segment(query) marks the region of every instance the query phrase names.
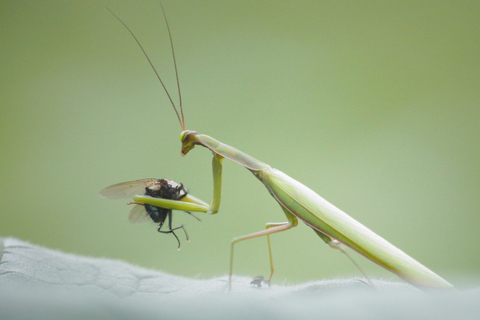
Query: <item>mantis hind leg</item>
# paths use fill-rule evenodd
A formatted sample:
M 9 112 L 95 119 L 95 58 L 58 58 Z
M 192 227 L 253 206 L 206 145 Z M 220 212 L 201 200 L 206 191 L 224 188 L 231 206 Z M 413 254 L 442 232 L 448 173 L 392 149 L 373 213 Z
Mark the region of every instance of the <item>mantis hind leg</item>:
M 347 256 L 350 260 L 359 270 L 364 276 L 370 286 L 373 287 L 373 283 L 371 282 L 369 277 L 367 275 L 351 256 L 349 253 L 342 248 L 342 244 L 338 240 L 330 238 L 330 237 L 312 228 L 317 235 L 327 244 L 332 248 L 338 250 Z
M 270 235 L 274 233 L 285 231 L 293 227 L 297 226 L 298 222 L 297 218 L 288 211 L 282 207 L 283 210 L 288 220 L 287 222 L 277 223 L 266 223 L 266 230 L 261 231 L 246 235 L 233 238 L 231 243 L 230 256 L 229 281 L 229 291 L 231 291 L 231 284 L 233 265 L 233 252 L 234 246 L 237 242 L 262 236 L 267 236 L 269 251 L 270 264 L 271 268 L 271 273 L 269 278 L 266 282 L 269 284 L 272 277 L 274 271 L 270 241 Z

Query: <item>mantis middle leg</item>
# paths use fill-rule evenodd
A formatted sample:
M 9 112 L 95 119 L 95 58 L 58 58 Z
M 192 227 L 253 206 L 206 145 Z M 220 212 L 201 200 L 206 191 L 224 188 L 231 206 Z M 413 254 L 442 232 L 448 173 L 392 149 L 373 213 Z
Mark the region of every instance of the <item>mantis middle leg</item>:
M 273 274 L 274 270 L 270 240 L 270 235 L 274 233 L 285 231 L 289 229 L 298 225 L 298 219 L 292 214 L 287 210 L 282 207 L 283 210 L 288 220 L 287 222 L 275 223 L 266 223 L 266 230 L 261 231 L 242 236 L 236 237 L 232 239 L 230 253 L 229 279 L 229 291 L 231 291 L 231 284 L 233 265 L 233 253 L 234 245 L 238 242 L 245 240 L 267 235 L 268 244 L 271 273 L 269 278 L 267 281 L 269 284 Z

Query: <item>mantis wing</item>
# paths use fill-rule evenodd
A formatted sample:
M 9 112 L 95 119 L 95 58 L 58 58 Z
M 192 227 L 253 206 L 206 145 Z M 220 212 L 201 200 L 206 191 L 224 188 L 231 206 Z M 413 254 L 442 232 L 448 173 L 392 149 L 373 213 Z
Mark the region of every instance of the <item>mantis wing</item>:
M 309 188 L 280 171 L 272 168 L 265 171 L 263 181 L 272 194 L 281 205 L 312 228 L 333 238 L 343 243 L 384 268 L 396 274 L 408 282 L 421 287 L 440 288 L 454 288 L 451 284 L 369 229 L 324 199 Z

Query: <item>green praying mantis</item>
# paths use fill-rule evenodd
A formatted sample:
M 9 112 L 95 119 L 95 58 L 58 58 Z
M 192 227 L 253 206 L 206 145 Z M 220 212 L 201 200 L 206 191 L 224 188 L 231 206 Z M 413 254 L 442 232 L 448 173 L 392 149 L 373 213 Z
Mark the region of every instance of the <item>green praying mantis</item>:
M 207 135 L 190 130 L 186 130 L 178 74 L 172 37 L 165 12 L 162 5 L 162 10 L 169 36 L 176 76 L 179 101 L 179 109 L 175 104 L 162 80 L 138 39 L 125 23 L 110 11 L 124 26 L 133 37 L 142 51 L 161 84 L 169 99 L 176 114 L 182 130 L 180 136 L 181 146 L 181 155 L 185 156 L 196 146 L 204 147 L 213 153 L 212 165 L 213 177 L 213 199 L 210 205 L 192 196 L 184 197 L 178 200 L 167 199 L 141 194 L 137 194 L 132 197 L 135 203 L 173 210 L 201 212 L 209 214 L 215 214 L 219 211 L 222 189 L 222 161 L 226 158 L 244 167 L 265 186 L 268 192 L 279 205 L 286 217 L 287 222 L 275 223 L 267 223 L 265 229 L 257 232 L 233 238 L 230 249 L 229 288 L 231 288 L 234 246 L 238 242 L 267 235 L 271 271 L 270 276 L 266 282 L 270 283 L 274 271 L 270 239 L 270 235 L 288 230 L 298 225 L 300 219 L 310 228 L 327 244 L 332 248 L 339 250 L 350 258 L 342 246 L 347 246 L 413 285 L 420 288 L 440 288 L 449 289 L 454 288 L 451 284 L 369 229 L 333 205 L 306 186 L 282 172 L 229 145 L 223 143 Z

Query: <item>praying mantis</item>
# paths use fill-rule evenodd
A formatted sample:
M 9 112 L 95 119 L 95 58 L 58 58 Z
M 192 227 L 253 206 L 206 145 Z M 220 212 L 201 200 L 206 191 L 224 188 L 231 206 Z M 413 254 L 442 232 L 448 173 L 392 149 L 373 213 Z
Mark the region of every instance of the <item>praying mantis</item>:
M 230 247 L 229 286 L 231 290 L 234 245 L 241 241 L 263 236 L 267 236 L 270 262 L 270 276 L 266 282 L 270 283 L 274 271 L 270 239 L 270 235 L 288 230 L 297 226 L 300 219 L 310 228 L 327 244 L 332 248 L 340 251 L 348 256 L 342 246 L 347 246 L 382 267 L 398 276 L 416 287 L 425 288 L 452 289 L 452 285 L 429 269 L 339 209 L 306 186 L 282 172 L 229 145 L 223 143 L 207 135 L 190 130 L 186 130 L 176 61 L 172 37 L 165 12 L 160 2 L 168 32 L 176 76 L 179 101 L 178 108 L 146 52 L 135 35 L 123 21 L 110 11 L 123 25 L 133 37 L 142 51 L 161 84 L 170 101 L 182 129 L 180 136 L 181 145 L 181 155 L 185 156 L 196 146 L 201 146 L 211 151 L 213 155 L 212 163 L 213 181 L 213 198 L 210 205 L 194 197 L 186 197 L 176 200 L 154 197 L 143 194 L 139 194 L 132 196 L 135 203 L 173 210 L 201 212 L 209 214 L 216 214 L 219 210 L 221 201 L 223 168 L 221 163 L 226 158 L 244 167 L 265 186 L 268 192 L 279 205 L 286 217 L 287 221 L 279 223 L 267 223 L 265 229 L 257 232 L 233 238 Z

